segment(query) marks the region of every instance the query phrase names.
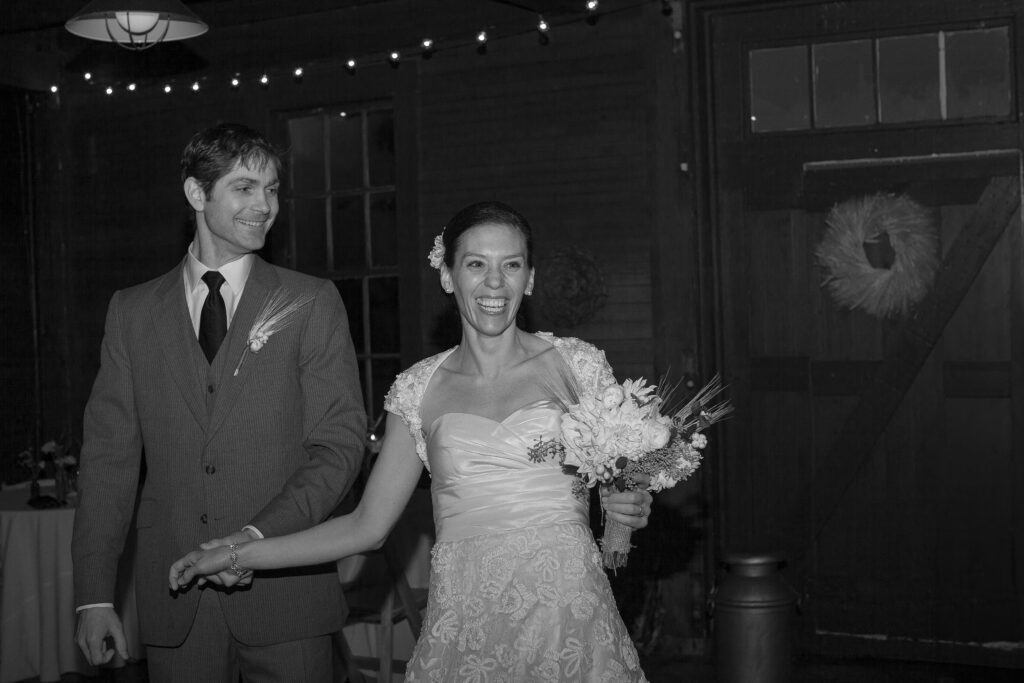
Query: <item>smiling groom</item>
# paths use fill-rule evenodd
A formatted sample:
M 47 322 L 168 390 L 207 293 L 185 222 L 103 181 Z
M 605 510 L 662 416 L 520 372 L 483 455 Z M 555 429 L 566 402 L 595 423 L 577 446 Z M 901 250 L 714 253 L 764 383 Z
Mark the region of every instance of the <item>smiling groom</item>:
M 114 293 L 108 309 L 99 372 L 85 411 L 79 501 L 73 539 L 74 579 L 78 618 L 77 643 L 93 665 L 109 661 L 116 651 L 127 657 L 123 628 L 113 606 L 117 565 L 133 514 L 141 472 L 145 470 L 137 511 L 136 593 L 151 682 L 188 682 L 333 681 L 331 635 L 340 629 L 346 613 L 334 565 L 275 572 L 228 591 L 214 582 L 181 594 L 167 591 L 165 570 L 174 560 L 213 537 L 240 541 L 291 533 L 323 521 L 348 490 L 360 465 L 366 420 L 346 311 L 333 283 L 270 265 L 257 256 L 278 213 L 280 156 L 260 133 L 238 124 L 222 124 L 195 134 L 184 150 L 181 165 L 185 196 L 195 213 L 196 233 L 181 264 L 158 279 Z

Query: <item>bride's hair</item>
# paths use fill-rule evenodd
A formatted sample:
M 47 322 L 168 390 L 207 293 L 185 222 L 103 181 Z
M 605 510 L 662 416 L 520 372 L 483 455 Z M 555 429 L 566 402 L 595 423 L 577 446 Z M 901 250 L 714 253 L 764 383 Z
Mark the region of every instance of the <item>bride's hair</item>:
M 532 254 L 533 246 L 531 228 L 525 217 L 508 205 L 494 201 L 486 201 L 470 205 L 458 211 L 445 226 L 442 235 L 444 250 L 444 262 L 450 269 L 453 265 L 457 242 L 461 235 L 470 229 L 486 223 L 492 223 L 514 227 L 523 234 L 526 244 L 526 265 L 531 268 L 533 264 Z

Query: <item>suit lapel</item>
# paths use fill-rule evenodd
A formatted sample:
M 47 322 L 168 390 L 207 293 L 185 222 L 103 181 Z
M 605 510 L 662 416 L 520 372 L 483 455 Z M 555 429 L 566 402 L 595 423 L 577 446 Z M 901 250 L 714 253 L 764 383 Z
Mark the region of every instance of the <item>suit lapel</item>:
M 206 403 L 203 394 L 203 378 L 197 374 L 194 355 L 198 346 L 184 293 L 182 265 L 168 273 L 159 284 L 156 293 L 156 304 L 149 310 L 157 334 L 157 338 L 175 383 L 198 423 L 206 425 L 207 419 Z
M 242 397 L 253 363 L 248 350 L 248 339 L 249 333 L 268 296 L 279 284 L 279 279 L 274 268 L 255 255 L 252 269 L 246 282 L 244 291 L 232 319 L 224 345 L 215 359 L 213 370 L 217 377 L 218 392 L 206 438 L 212 437 L 221 426 L 226 416 Z

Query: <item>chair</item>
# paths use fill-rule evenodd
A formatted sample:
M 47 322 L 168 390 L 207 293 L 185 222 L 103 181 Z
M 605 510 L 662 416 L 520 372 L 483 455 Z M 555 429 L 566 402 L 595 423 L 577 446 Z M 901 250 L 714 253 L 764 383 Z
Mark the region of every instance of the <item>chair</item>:
M 374 671 L 378 683 L 391 683 L 393 673 L 404 674 L 407 662 L 393 656 L 394 626 L 403 621 L 408 621 L 414 640 L 418 638 L 422 625 L 422 612 L 427 600 L 427 589 L 412 589 L 407 580 L 401 552 L 393 532 L 381 549 L 363 554 L 365 561 L 357 576 L 350 581 L 342 581 L 349 612 L 346 626 L 359 623 L 374 624 L 377 630 L 376 657 L 354 656 L 343 633 L 339 633 L 338 646 L 352 683 L 365 683 L 364 670 Z

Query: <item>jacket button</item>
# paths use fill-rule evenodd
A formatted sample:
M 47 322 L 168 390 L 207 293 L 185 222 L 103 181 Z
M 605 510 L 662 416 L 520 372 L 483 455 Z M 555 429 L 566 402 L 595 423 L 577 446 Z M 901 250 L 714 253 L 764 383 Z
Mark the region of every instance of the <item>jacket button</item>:
M 203 525 L 207 524 L 207 513 L 206 515 L 205 513 L 201 515 L 200 520 Z
M 210 475 L 215 474 L 216 470 L 215 466 L 211 465 L 206 465 L 205 468 L 205 472 Z

